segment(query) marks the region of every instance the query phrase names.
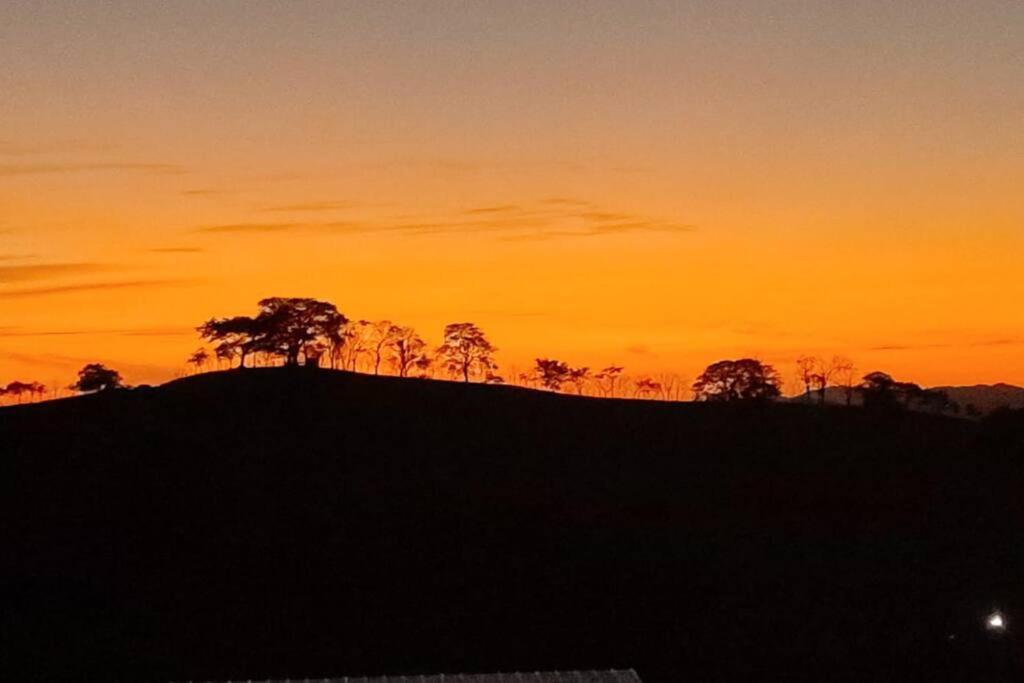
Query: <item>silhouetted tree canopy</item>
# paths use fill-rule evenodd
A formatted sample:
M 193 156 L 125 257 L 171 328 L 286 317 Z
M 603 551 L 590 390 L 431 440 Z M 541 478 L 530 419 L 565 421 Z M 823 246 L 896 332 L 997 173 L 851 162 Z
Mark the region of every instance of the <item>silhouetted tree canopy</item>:
M 583 366 L 585 367 L 571 368 L 567 379 L 576 389 L 577 395 L 582 395 L 585 386 L 591 375 L 589 367 Z
M 437 350 L 438 355 L 444 359 L 447 368 L 452 375 L 461 376 L 465 382 L 469 382 L 471 377 L 483 375 L 486 383 L 499 383 L 500 378 L 492 372 L 498 368 L 492 357 L 497 350 L 488 340 L 482 330 L 472 323 L 453 323 L 445 326 L 443 343 Z
M 615 397 L 616 382 L 624 369 L 622 366 L 616 366 L 612 365 L 604 368 L 593 376 L 598 381 L 600 390 L 609 396 Z
M 336 349 L 342 342 L 343 330 L 348 321 L 333 304 L 309 298 L 292 298 L 272 297 L 261 300 L 258 304 L 260 310 L 256 317 L 240 316 L 209 320 L 197 328 L 202 338 L 215 344 L 215 352 L 218 358 L 239 358 L 239 367 L 245 367 L 245 358 L 251 353 L 260 352 L 282 357 L 287 365 L 297 365 L 300 357 L 318 358 L 325 352 Z
M 373 358 L 373 374 L 378 375 L 380 371 L 380 366 L 392 345 L 398 338 L 402 331 L 400 327 L 388 320 L 382 320 L 371 324 L 369 340 L 370 344 L 369 350 Z
M 17 397 L 19 404 L 22 400 L 22 397 L 26 394 L 30 394 L 34 393 L 36 383 L 29 383 L 18 381 L 12 381 L 5 386 L 2 390 L 4 394 L 6 394 Z
M 865 407 L 873 409 L 894 410 L 914 408 L 931 412 L 959 412 L 959 405 L 950 400 L 945 391 L 921 388 L 917 383 L 896 381 L 889 374 L 879 371 L 874 371 L 864 376 L 858 389 L 861 393 Z
M 903 397 L 908 393 L 920 388 L 908 383 L 897 383 L 889 374 L 879 371 L 873 371 L 863 377 L 859 389 L 862 395 L 865 407 L 876 409 L 897 409 L 903 406 L 904 402 Z
M 83 393 L 89 392 L 103 391 L 125 387 L 120 373 L 99 363 L 91 363 L 83 367 L 78 374 L 78 381 L 69 388 Z
M 41 383 L 33 381 L 29 383 L 29 391 L 34 397 L 41 398 L 45 394 L 46 390 L 46 386 Z
M 571 375 L 571 369 L 567 363 L 553 359 L 537 358 L 535 361 L 535 373 L 542 386 L 553 391 L 558 391 L 563 383 L 569 380 Z
M 259 325 L 254 318 L 246 316 L 236 316 L 231 318 L 211 319 L 200 325 L 197 329 L 203 339 L 215 344 L 214 349 L 216 356 L 230 363 L 235 357 L 239 358 L 239 367 L 244 369 L 246 357 L 255 350 L 256 343 L 260 336 Z
M 202 369 L 209 360 L 210 355 L 206 349 L 200 348 L 190 355 L 187 362 L 195 367 L 197 371 Z
M 396 326 L 389 337 L 388 348 L 390 352 L 390 362 L 401 377 L 407 377 L 409 372 L 414 369 L 425 370 L 430 366 L 431 360 L 427 352 L 427 343 L 410 327 Z
M 634 386 L 634 397 L 643 397 L 648 398 L 656 395 L 661 391 L 662 387 L 661 383 L 650 377 L 641 377 L 636 379 Z
M 804 386 L 804 396 L 806 401 L 810 403 L 812 387 L 815 380 L 818 361 L 815 357 L 809 356 L 801 356 L 796 359 L 797 373 L 798 378 Z
M 780 395 L 780 379 L 774 368 L 755 359 L 744 358 L 736 360 L 723 360 L 708 366 L 695 382 L 692 387 L 696 400 L 713 401 L 759 400 L 775 398 Z
M 331 338 L 349 321 L 333 304 L 310 298 L 292 298 L 272 297 L 259 301 L 260 312 L 256 319 L 257 327 L 256 350 L 281 356 L 287 365 L 298 365 L 300 355 L 320 355 L 328 348 Z
M 835 356 L 833 359 L 833 365 L 835 369 L 835 376 L 839 384 L 843 389 L 846 406 L 851 405 L 856 383 L 856 373 L 853 361 L 843 356 Z

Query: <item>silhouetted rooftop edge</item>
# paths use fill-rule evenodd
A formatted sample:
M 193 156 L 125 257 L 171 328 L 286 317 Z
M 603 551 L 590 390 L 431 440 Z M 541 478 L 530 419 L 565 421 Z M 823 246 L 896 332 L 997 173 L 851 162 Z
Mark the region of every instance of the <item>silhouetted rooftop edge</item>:
M 634 669 L 624 670 L 590 671 L 518 672 L 509 673 L 412 675 L 369 677 L 352 677 L 305 679 L 276 679 L 261 681 L 248 681 L 244 683 L 642 683 Z M 243 683 L 240 681 L 226 681 L 225 683 Z

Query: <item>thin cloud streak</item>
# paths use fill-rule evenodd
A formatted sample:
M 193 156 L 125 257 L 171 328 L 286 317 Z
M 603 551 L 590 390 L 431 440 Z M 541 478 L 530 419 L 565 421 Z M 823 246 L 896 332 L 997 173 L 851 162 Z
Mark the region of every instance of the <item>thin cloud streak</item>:
M 37 164 L 0 164 L 0 177 L 22 176 L 26 175 L 74 173 L 97 171 L 118 171 L 137 172 L 164 175 L 178 175 L 188 173 L 185 169 L 177 165 L 158 163 L 39 163 Z
M 235 223 L 233 224 L 228 224 L 205 226 L 196 229 L 194 232 L 215 234 L 218 233 L 259 233 L 282 232 L 300 228 L 308 228 L 310 226 L 299 223 Z
M 177 279 L 167 279 L 165 280 L 145 280 L 110 282 L 86 283 L 82 284 L 32 288 L 4 291 L 0 291 L 0 299 L 8 299 L 42 297 L 96 291 L 109 291 L 127 289 L 139 289 L 181 285 L 193 283 L 195 280 Z
M 464 214 L 471 215 L 518 212 L 522 210 L 518 205 L 496 205 L 494 206 L 489 206 L 473 208 L 466 210 Z
M 145 337 L 156 336 L 182 336 L 195 334 L 194 328 L 188 327 L 155 327 L 151 328 L 105 329 L 59 330 L 26 331 L 15 328 L 0 328 L 0 338 L 23 338 L 61 336 L 123 336 L 134 337 L 141 336 Z
M 970 342 L 950 343 L 893 344 L 883 345 L 868 347 L 867 351 L 911 351 L 956 348 L 979 348 L 1018 345 L 1024 344 L 1024 339 L 1010 338 L 996 339 Z
M 204 249 L 200 247 L 183 246 L 179 247 L 161 247 L 153 248 L 149 250 L 151 253 L 174 254 L 181 254 L 200 253 L 204 251 Z
M 498 234 L 502 240 L 535 240 L 559 238 L 593 237 L 627 233 L 683 233 L 696 231 L 696 227 L 639 214 L 598 210 L 593 204 L 571 199 L 548 199 L 533 207 L 509 204 L 475 207 L 450 215 L 424 220 L 410 221 L 406 218 L 357 221 L 272 223 L 250 222 L 198 227 L 194 232 L 227 234 L 278 233 L 292 231 L 317 231 L 341 234 L 359 234 L 388 233 L 418 235 L 461 234 Z
M 128 363 L 94 355 L 78 357 L 51 353 L 34 354 L 15 352 L 6 352 L 0 351 L 0 358 L 16 363 L 38 367 L 60 368 L 73 371 L 86 363 L 99 361 L 105 363 L 116 364 L 119 370 L 123 371 L 130 375 L 143 376 L 158 376 L 167 372 L 169 368 L 162 366 L 133 363 Z
M 325 212 L 357 208 L 361 206 L 358 202 L 343 200 L 341 201 L 328 201 L 310 202 L 264 207 L 259 211 L 268 212 Z
M 0 143 L 0 155 L 11 156 L 29 156 L 59 153 L 92 152 L 92 153 L 109 152 L 115 149 L 115 145 L 103 143 L 92 143 L 81 140 L 60 140 L 39 144 L 24 144 L 2 139 Z
M 0 283 L 24 282 L 50 279 L 56 277 L 86 273 L 92 273 L 110 270 L 112 266 L 96 263 L 82 262 L 80 263 L 58 263 L 8 266 L 0 266 Z

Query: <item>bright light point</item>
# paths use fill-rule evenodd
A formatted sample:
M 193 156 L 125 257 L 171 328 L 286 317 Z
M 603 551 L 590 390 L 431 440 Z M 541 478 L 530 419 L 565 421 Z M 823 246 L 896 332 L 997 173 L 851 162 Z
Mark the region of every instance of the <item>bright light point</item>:
M 1006 626 L 1004 617 L 1001 613 L 997 612 L 989 615 L 986 621 L 986 625 L 989 630 L 1000 631 L 1004 630 Z

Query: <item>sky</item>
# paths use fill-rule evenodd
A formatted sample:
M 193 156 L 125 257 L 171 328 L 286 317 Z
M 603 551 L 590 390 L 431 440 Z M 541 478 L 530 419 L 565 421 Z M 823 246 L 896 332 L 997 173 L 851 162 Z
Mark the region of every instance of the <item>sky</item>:
M 200 345 L 193 328 L 208 317 L 255 313 L 255 302 L 266 296 L 308 296 L 331 300 L 351 319 L 387 319 L 414 326 L 433 344 L 448 322 L 474 321 L 490 335 L 504 367 L 525 367 L 540 355 L 596 368 L 615 363 L 634 373 L 676 372 L 691 378 L 716 359 L 753 356 L 774 364 L 790 380 L 797 355 L 848 355 L 862 372 L 879 369 L 923 385 L 1024 382 L 1024 17 L 1021 0 L 826 0 L 608 1 L 150 2 L 0 2 L 0 384 L 15 379 L 67 384 L 86 361 L 111 363 L 131 382 L 160 382 L 185 372 L 185 358 Z

